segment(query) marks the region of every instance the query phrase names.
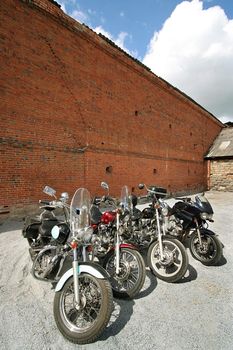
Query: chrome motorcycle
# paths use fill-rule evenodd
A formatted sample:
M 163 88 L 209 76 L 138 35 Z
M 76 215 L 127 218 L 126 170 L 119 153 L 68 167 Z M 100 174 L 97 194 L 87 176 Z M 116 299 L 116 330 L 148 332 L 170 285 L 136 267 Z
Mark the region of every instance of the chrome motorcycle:
M 142 249 L 147 248 L 147 259 L 148 265 L 153 273 L 159 278 L 167 282 L 175 282 L 181 279 L 186 273 L 188 266 L 188 257 L 184 246 L 177 240 L 166 234 L 164 225 L 166 212 L 163 206 L 163 200 L 162 198 L 166 196 L 166 191 L 165 189 L 152 186 L 148 188 L 145 184 L 139 184 L 140 189 L 146 188 L 147 192 L 147 199 L 153 203 L 142 210 L 140 210 L 136 207 L 138 199 L 137 196 L 133 195 L 131 197 L 133 209 L 133 214 L 130 218 L 123 234 L 124 239 L 131 243 L 138 245 Z
M 69 241 L 70 246 L 72 249 L 72 268 L 67 270 L 56 285 L 54 303 L 54 316 L 58 329 L 69 341 L 80 344 L 90 343 L 97 339 L 106 327 L 109 321 L 113 307 L 113 303 L 111 286 L 108 280 L 108 275 L 104 269 L 98 264 L 91 262 L 87 262 L 87 248 L 90 244 L 91 239 L 93 232 L 90 222 L 90 210 L 91 202 L 89 193 L 85 188 L 80 188 L 75 193 L 72 199 L 70 209 L 70 227 L 71 235 Z M 81 262 L 79 258 L 80 254 L 83 257 Z M 53 230 L 59 231 L 59 227 Z
M 124 242 L 121 235 L 124 230 L 125 223 L 128 219 L 130 210 L 128 199 L 128 189 L 126 185 L 122 189 L 120 203 L 109 196 L 109 190 L 108 185 L 102 181 L 101 186 L 107 190 L 108 190 L 108 195 L 103 197 L 102 199 L 95 199 L 91 209 L 92 215 L 92 226 L 94 230 L 92 241 L 95 256 L 97 257 L 100 263 L 110 275 L 110 280 L 114 295 L 118 297 L 128 297 L 133 298 L 140 292 L 145 280 L 145 263 L 136 246 L 131 243 Z M 101 213 L 101 205 L 104 206 Z

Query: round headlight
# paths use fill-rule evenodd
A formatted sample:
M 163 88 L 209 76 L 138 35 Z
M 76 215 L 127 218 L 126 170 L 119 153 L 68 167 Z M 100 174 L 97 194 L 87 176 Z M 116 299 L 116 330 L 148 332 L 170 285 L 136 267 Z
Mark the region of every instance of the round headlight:
M 204 212 L 200 214 L 200 215 L 203 220 L 207 220 L 209 216 L 207 213 Z
M 161 208 L 163 209 L 161 210 L 163 215 L 166 216 L 168 215 L 168 208 L 164 207 L 165 208 Z
M 61 192 L 61 201 L 68 201 L 69 197 L 68 193 L 67 192 L 63 192 L 62 194 Z
M 60 229 L 58 225 L 57 227 L 56 225 L 52 228 L 51 233 L 52 237 L 55 239 L 57 239 L 58 238 L 60 233 Z
M 91 239 L 93 233 L 93 229 L 91 226 L 89 227 L 85 230 L 84 240 L 85 242 L 89 242 Z

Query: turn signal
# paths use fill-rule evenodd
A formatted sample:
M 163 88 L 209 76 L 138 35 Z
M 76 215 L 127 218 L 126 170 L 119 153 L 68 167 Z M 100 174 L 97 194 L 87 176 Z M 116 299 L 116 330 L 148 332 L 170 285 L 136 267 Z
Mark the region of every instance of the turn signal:
M 75 241 L 72 241 L 71 244 L 72 249 L 76 249 L 78 245 L 79 244 Z

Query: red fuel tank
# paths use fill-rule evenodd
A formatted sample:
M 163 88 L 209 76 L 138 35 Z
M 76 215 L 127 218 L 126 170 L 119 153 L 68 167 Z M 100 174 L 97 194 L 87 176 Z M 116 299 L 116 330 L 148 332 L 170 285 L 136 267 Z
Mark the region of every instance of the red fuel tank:
M 109 224 L 109 223 L 114 221 L 116 217 L 116 213 L 111 211 L 107 212 L 104 212 L 101 217 L 101 222 L 105 224 Z

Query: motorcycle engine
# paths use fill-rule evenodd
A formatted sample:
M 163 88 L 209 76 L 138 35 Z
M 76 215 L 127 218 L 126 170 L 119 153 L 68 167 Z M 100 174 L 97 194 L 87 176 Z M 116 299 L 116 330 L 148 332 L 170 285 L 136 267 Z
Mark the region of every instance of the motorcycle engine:
M 179 219 L 174 216 L 172 216 L 168 219 L 166 227 L 169 234 L 173 236 L 178 237 L 182 234 L 183 229 L 182 224 Z
M 153 239 L 153 238 L 156 234 L 157 228 L 156 230 L 155 220 L 148 219 L 144 218 L 134 222 L 133 225 L 133 233 L 134 239 L 139 245 L 148 246 Z
M 101 256 L 105 255 L 108 249 L 109 245 L 113 240 L 114 239 L 113 236 L 112 231 L 108 226 L 108 225 L 103 224 L 99 224 L 98 229 L 98 230 L 93 233 L 91 241 L 92 245 L 93 245 L 94 251 L 97 256 Z

